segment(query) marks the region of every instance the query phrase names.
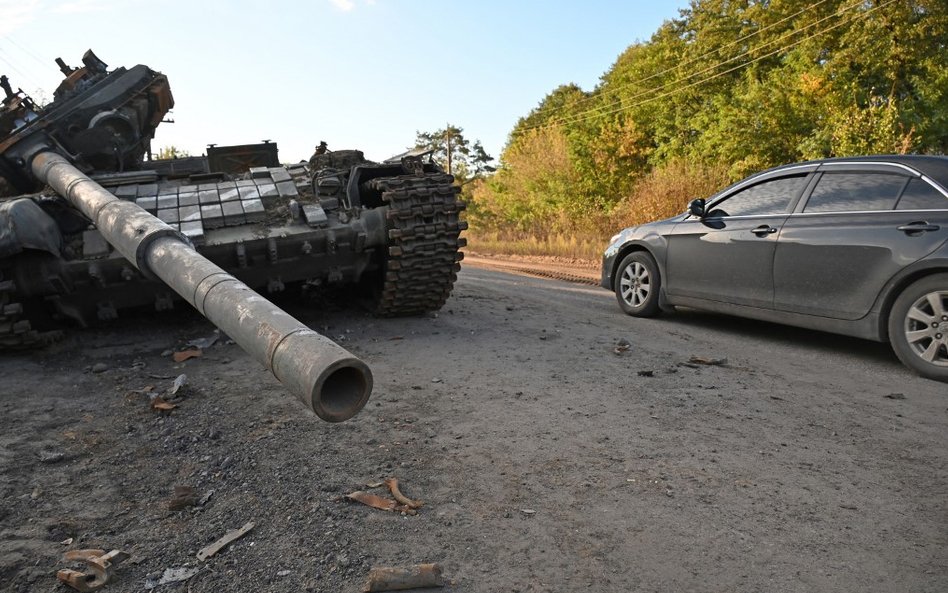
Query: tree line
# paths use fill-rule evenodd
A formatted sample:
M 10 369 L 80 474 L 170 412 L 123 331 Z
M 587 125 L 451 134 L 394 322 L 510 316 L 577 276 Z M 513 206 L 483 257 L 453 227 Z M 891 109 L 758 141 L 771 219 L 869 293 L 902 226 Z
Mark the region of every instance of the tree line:
M 944 0 L 693 0 L 678 18 L 665 22 L 648 41 L 630 45 L 589 92 L 569 83 L 556 88 L 514 125 L 494 173 L 479 177 L 465 189 L 472 233 L 503 233 L 544 238 L 551 235 L 583 233 L 607 237 L 617 227 L 683 211 L 686 199 L 711 192 L 752 172 L 785 163 L 825 157 L 881 153 L 946 153 L 948 141 L 948 4 Z

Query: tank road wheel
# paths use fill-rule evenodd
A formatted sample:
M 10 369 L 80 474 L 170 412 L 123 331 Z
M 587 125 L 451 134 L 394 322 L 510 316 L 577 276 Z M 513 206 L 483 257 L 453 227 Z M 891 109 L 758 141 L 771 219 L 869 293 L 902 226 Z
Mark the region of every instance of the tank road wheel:
M 891 345 L 898 358 L 907 366 L 922 376 L 948 383 L 948 274 L 941 273 L 924 278 L 907 287 L 896 300 L 889 315 L 888 328 Z
M 643 251 L 637 251 L 626 256 L 619 265 L 615 282 L 615 293 L 621 309 L 629 315 L 640 317 L 651 317 L 659 314 L 659 290 L 661 286 L 661 280 L 657 265 L 651 255 Z
M 414 315 L 441 309 L 452 290 L 464 254 L 458 250 L 467 243 L 459 234 L 467 228 L 467 223 L 458 218 L 465 205 L 457 199 L 459 189 L 453 185 L 453 177 L 446 174 L 431 174 L 422 176 L 408 175 L 370 180 L 372 187 L 380 192 L 382 201 L 388 206 L 387 219 L 388 248 L 383 257 L 381 285 L 377 291 L 374 307 L 375 313 L 381 316 L 399 316 Z

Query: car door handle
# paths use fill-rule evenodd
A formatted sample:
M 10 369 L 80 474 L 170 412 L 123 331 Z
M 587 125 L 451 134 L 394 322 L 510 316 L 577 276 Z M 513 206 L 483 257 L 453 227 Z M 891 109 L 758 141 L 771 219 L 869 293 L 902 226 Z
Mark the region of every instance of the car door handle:
M 756 235 L 760 237 L 766 236 L 766 235 L 775 233 L 779 230 L 777 228 L 767 225 L 762 225 L 753 229 L 751 232 Z
M 910 234 L 917 233 L 935 231 L 941 230 L 938 225 L 930 224 L 924 221 L 918 221 L 903 225 L 897 227 L 897 230 Z

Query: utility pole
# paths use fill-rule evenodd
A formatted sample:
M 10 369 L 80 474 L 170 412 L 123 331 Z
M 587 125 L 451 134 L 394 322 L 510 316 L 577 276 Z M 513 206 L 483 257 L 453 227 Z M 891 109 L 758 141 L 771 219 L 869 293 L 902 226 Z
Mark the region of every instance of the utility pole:
M 451 134 L 450 125 L 449 122 L 446 126 L 445 134 L 446 138 L 447 167 L 447 174 L 453 174 L 452 167 L 452 157 L 451 138 Z

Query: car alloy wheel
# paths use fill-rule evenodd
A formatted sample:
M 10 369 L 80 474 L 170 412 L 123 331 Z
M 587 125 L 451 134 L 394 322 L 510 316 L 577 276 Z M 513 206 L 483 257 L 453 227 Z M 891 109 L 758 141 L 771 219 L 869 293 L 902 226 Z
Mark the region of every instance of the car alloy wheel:
M 937 273 L 921 279 L 905 288 L 894 302 L 888 318 L 888 333 L 892 348 L 902 362 L 922 376 L 948 383 L 948 273 Z
M 618 268 L 614 286 L 617 299 L 622 310 L 629 315 L 644 317 L 654 316 L 660 312 L 659 305 L 659 293 L 661 280 L 655 260 L 649 253 L 642 251 L 636 251 L 624 257 Z
M 929 364 L 948 368 L 948 291 L 934 291 L 926 294 L 917 299 L 909 308 L 904 321 L 904 330 L 906 342 L 913 353 Z
M 642 264 L 638 262 L 634 262 L 624 269 L 620 278 L 620 288 L 622 296 L 626 303 L 632 307 L 639 308 L 645 303 L 651 291 L 651 281 L 648 269 Z

